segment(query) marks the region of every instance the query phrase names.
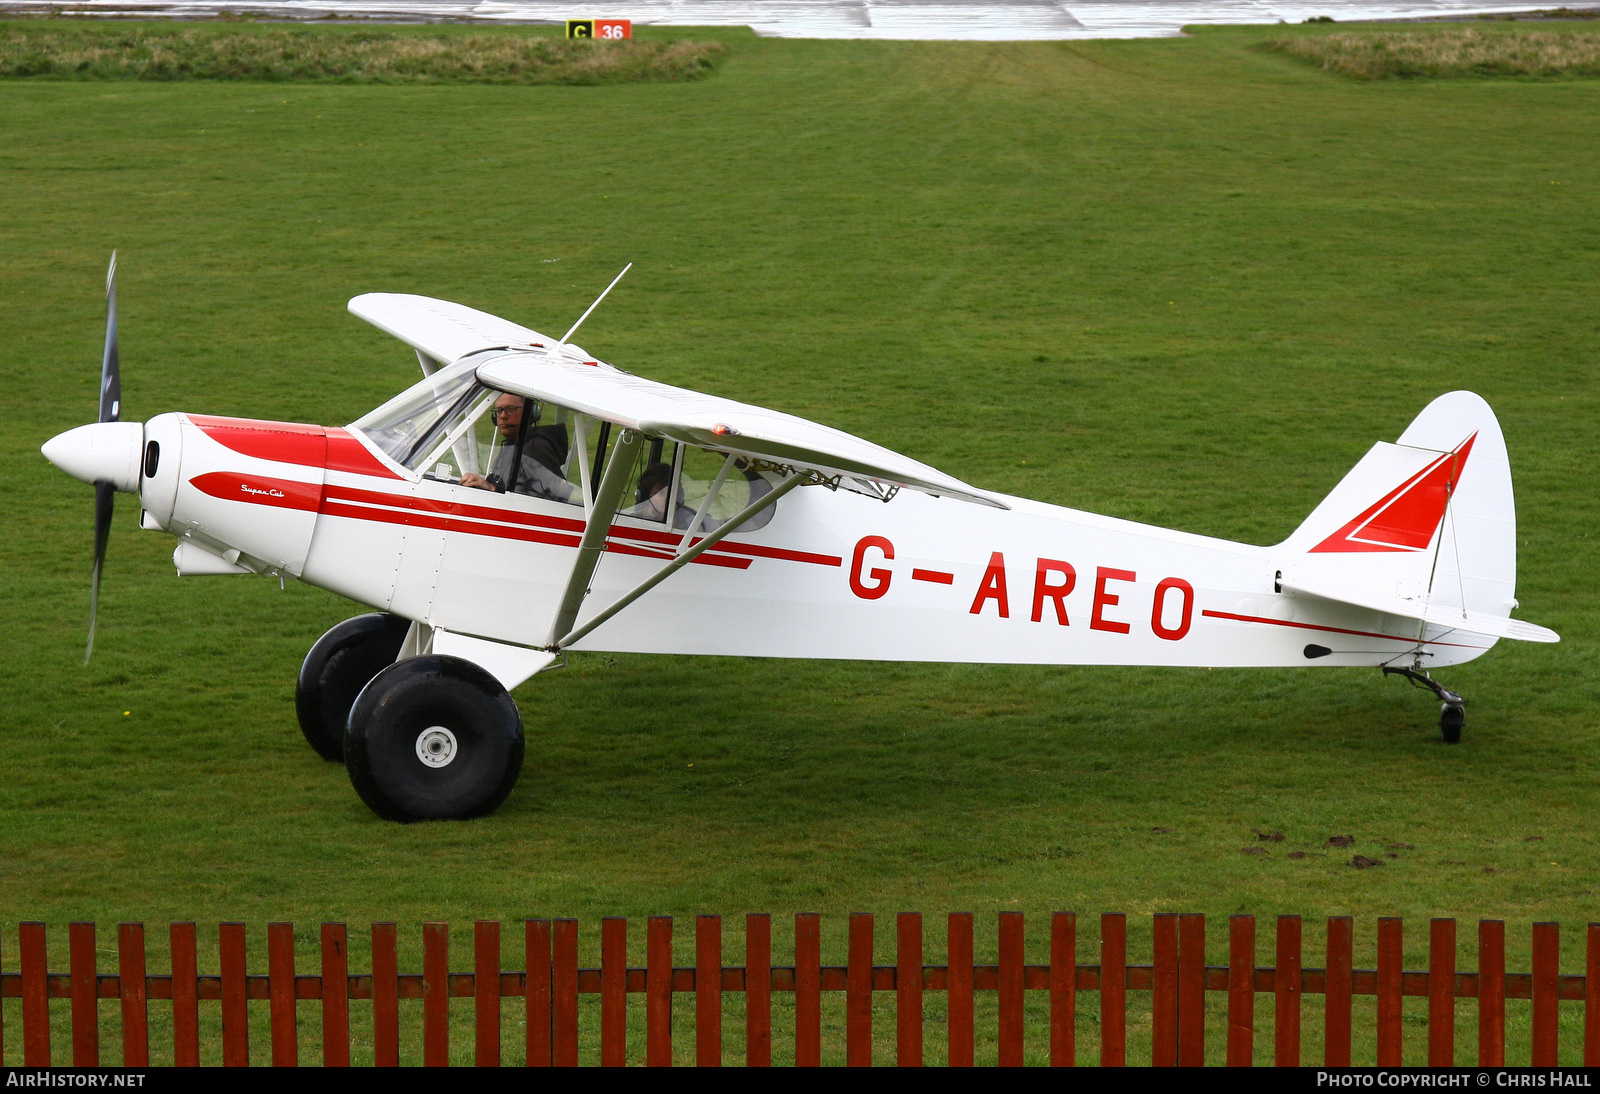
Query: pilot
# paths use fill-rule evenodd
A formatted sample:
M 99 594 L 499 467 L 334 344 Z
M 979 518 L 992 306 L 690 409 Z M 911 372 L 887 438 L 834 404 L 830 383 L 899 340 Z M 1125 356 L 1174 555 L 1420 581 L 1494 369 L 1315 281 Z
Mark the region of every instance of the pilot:
M 638 503 L 626 511 L 626 515 L 657 521 L 664 521 L 673 471 L 671 465 L 657 462 L 647 467 L 640 477 L 637 491 Z M 740 459 L 736 464 L 743 472 L 749 487 L 748 506 L 772 491 L 772 485 Z M 681 482 L 672 525 L 676 530 L 688 530 L 696 510 L 684 504 Z M 768 506 L 741 526 L 741 530 L 755 530 L 769 523 L 773 514 L 773 506 Z M 725 519 L 715 518 L 708 513 L 695 531 L 707 533 L 715 531 L 729 522 Z
M 509 482 L 514 493 L 571 503 L 579 489 L 560 473 L 568 448 L 565 425 L 538 426 L 538 404 L 534 403 L 533 419 L 524 430 L 524 397 L 503 392 L 489 412 L 500 436 L 487 476 L 469 472 L 461 477 L 460 485 L 504 493 Z M 520 442 L 521 456 L 514 479 L 511 468 Z

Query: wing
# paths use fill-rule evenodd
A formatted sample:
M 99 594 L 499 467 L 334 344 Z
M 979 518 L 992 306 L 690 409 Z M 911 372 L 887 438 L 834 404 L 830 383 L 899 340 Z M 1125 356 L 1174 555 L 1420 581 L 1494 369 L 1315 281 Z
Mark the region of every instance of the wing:
M 555 345 L 557 340 L 499 317 L 455 303 L 412 294 L 371 293 L 355 297 L 347 305 L 351 313 L 395 337 L 442 365 L 447 365 L 471 353 L 495 348 Z
M 571 346 L 564 352 L 530 350 L 510 352 L 491 359 L 476 370 L 480 381 L 490 387 L 560 404 L 646 434 L 716 451 L 761 459 L 818 472 L 826 477 L 843 476 L 1004 509 L 1009 508 L 1001 499 L 919 462 L 845 432 L 789 414 L 644 379 L 593 361 L 573 360 Z

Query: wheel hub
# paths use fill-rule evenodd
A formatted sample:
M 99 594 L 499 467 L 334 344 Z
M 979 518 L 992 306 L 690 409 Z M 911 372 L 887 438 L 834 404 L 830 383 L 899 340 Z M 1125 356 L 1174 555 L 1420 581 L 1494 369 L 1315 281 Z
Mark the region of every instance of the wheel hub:
M 426 766 L 433 768 L 442 768 L 449 765 L 456 756 L 458 748 L 456 737 L 449 729 L 442 726 L 433 726 L 424 730 L 416 739 L 416 753 L 419 760 Z

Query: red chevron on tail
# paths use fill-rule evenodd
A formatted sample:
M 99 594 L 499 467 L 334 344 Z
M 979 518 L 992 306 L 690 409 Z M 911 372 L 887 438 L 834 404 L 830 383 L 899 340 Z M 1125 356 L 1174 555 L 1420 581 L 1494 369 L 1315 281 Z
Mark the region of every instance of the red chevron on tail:
M 1476 431 L 1453 451 L 1443 454 L 1320 543 L 1310 549 L 1310 553 L 1422 551 L 1430 545 L 1444 515 L 1446 507 L 1477 436 Z

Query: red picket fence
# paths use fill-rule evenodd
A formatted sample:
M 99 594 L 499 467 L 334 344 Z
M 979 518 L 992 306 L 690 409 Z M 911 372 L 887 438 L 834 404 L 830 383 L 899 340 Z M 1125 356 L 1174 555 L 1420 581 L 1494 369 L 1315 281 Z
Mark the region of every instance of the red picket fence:
M 500 922 L 476 922 L 472 972 L 449 972 L 447 923 L 424 923 L 422 974 L 399 973 L 395 923 L 372 925 L 370 974 L 350 974 L 345 924 L 322 924 L 319 975 L 298 973 L 291 923 L 267 926 L 268 973 L 247 974 L 244 924 L 219 925 L 219 975 L 198 974 L 195 924 L 170 925 L 171 974 L 148 973 L 143 924 L 119 925 L 117 973 L 99 972 L 94 923 L 69 925 L 69 972 L 48 973 L 45 925 L 20 923 L 20 969 L 0 975 L 0 997 L 21 999 L 24 1066 L 52 1064 L 50 998 L 69 998 L 73 1065 L 100 1065 L 100 999 L 119 999 L 123 1066 L 150 1066 L 150 1001 L 170 1002 L 174 1064 L 199 1064 L 201 1001 L 220 1002 L 222 1062 L 233 1067 L 249 1064 L 249 1000 L 268 1000 L 273 1065 L 299 1064 L 298 1000 L 320 1000 L 322 1063 L 349 1065 L 351 1001 L 370 1001 L 375 1063 L 392 1067 L 400 1060 L 400 1000 L 422 999 L 422 1060 L 429 1066 L 449 1063 L 450 998 L 474 999 L 474 1059 L 480 1067 L 501 1064 L 502 1000 L 521 998 L 527 1064 L 572 1066 L 579 1060 L 579 996 L 599 994 L 599 1055 L 604 1066 L 626 1063 L 627 995 L 643 994 L 647 1065 L 672 1062 L 672 993 L 693 993 L 695 1060 L 714 1067 L 723 1061 L 723 995 L 744 995 L 745 1062 L 756 1067 L 772 1063 L 774 992 L 794 995 L 793 1056 L 802 1067 L 822 1062 L 822 993 L 844 993 L 846 1063 L 872 1064 L 873 993 L 894 994 L 896 1063 L 921 1066 L 924 1058 L 924 993 L 945 993 L 948 1062 L 963 1067 L 974 1063 L 974 993 L 997 995 L 999 1064 L 1024 1063 L 1026 992 L 1048 993 L 1048 1058 L 1053 1065 L 1074 1065 L 1077 994 L 1098 992 L 1099 1064 L 1126 1064 L 1128 992 L 1150 992 L 1153 1065 L 1199 1065 L 1205 1061 L 1205 992 L 1227 993 L 1226 1063 L 1249 1066 L 1255 1049 L 1257 996 L 1270 993 L 1275 1063 L 1299 1066 L 1304 994 L 1323 996 L 1324 1064 L 1350 1066 L 1354 997 L 1376 997 L 1376 1064 L 1401 1065 L 1402 999 L 1427 997 L 1427 1064 L 1456 1064 L 1457 999 L 1476 999 L 1478 1065 L 1504 1066 L 1507 999 L 1531 999 L 1531 1065 L 1557 1064 L 1559 1001 L 1584 1000 L 1583 1063 L 1600 1066 L 1600 923 L 1587 927 L 1585 975 L 1560 975 L 1558 924 L 1533 925 L 1531 973 L 1506 973 L 1504 923 L 1478 923 L 1478 972 L 1458 971 L 1455 920 L 1431 920 L 1427 971 L 1403 971 L 1401 919 L 1378 919 L 1376 970 L 1353 969 L 1353 925 L 1349 916 L 1328 919 L 1325 968 L 1304 968 L 1301 917 L 1277 917 L 1273 967 L 1258 967 L 1255 917 L 1230 916 L 1228 966 L 1205 965 L 1206 920 L 1201 914 L 1155 914 L 1151 965 L 1127 964 L 1127 919 L 1118 913 L 1100 917 L 1098 964 L 1080 964 L 1077 916 L 1058 912 L 1049 921 L 1049 964 L 1025 964 L 1023 914 L 1003 911 L 998 918 L 998 964 L 974 964 L 972 913 L 948 915 L 945 966 L 924 965 L 923 917 L 911 912 L 896 917 L 893 965 L 874 965 L 874 917 L 850 915 L 846 965 L 823 966 L 819 915 L 795 916 L 792 966 L 773 966 L 771 917 L 746 916 L 744 966 L 724 966 L 721 916 L 701 915 L 694 922 L 694 965 L 675 967 L 672 917 L 647 919 L 645 967 L 627 967 L 627 919 L 602 919 L 599 969 L 579 967 L 577 920 L 525 920 L 525 969 L 502 969 Z

